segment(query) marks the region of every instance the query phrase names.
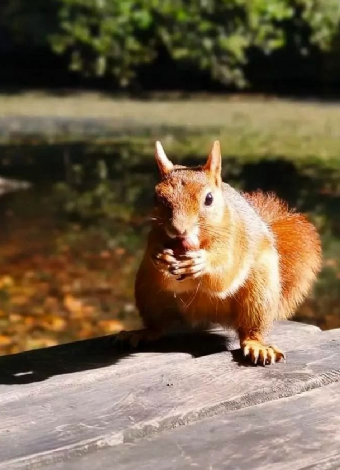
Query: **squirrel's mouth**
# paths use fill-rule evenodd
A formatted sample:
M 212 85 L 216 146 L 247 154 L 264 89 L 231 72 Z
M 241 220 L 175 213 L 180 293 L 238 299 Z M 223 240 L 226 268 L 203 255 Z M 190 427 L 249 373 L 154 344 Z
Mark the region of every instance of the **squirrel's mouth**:
M 186 232 L 180 234 L 175 232 L 168 228 L 165 229 L 167 236 L 171 239 L 171 243 L 187 245 L 188 247 L 190 246 L 194 248 L 195 247 L 199 247 L 200 243 L 198 229 L 194 229 L 190 231 L 191 232 L 185 231 Z
M 175 256 L 182 254 L 183 254 L 188 251 L 194 251 L 199 250 L 200 246 L 200 243 L 197 235 L 192 236 L 180 237 L 171 238 L 167 244 L 166 245 L 166 246 L 174 251 Z
M 180 240 L 194 246 L 198 246 L 199 244 L 199 239 L 198 235 L 194 234 L 190 234 L 192 235 L 176 237 Z

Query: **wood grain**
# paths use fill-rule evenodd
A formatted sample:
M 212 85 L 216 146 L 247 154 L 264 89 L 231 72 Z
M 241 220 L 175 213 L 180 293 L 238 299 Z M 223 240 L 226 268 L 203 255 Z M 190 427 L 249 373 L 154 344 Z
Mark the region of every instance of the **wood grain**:
M 156 438 L 150 438 L 122 446 L 108 448 L 86 456 L 68 461 L 65 468 L 65 462 L 51 466 L 46 470 L 99 470 L 111 468 L 126 470 L 137 468 L 141 470 L 153 469 L 164 470 L 250 469 L 267 470 L 338 469 L 340 465 L 340 413 L 336 413 L 340 404 L 340 389 L 338 383 L 296 396 L 224 414 L 218 417 L 202 421 L 178 430 L 167 432 Z
M 158 440 L 172 430 L 175 434 L 200 424 L 204 427 L 217 418 L 248 410 L 255 423 L 261 418 L 259 407 L 270 401 L 284 421 L 286 412 L 280 407 L 288 398 L 317 389 L 330 390 L 328 385 L 340 381 L 340 330 L 322 332 L 316 327 L 289 322 L 277 323 L 270 339 L 287 351 L 287 363 L 264 368 L 250 366 L 242 360 L 234 334 L 216 330 L 210 333 L 193 333 L 173 335 L 138 352 L 124 351 L 114 346 L 110 337 L 96 339 L 18 355 L 0 358 L 0 469 L 37 468 L 85 454 L 114 446 L 118 456 L 129 443 L 144 442 L 144 438 Z M 159 448 L 158 459 L 163 462 L 163 451 Z M 126 467 L 117 463 L 114 468 L 134 468 L 137 466 Z M 340 407 L 334 395 L 332 405 Z

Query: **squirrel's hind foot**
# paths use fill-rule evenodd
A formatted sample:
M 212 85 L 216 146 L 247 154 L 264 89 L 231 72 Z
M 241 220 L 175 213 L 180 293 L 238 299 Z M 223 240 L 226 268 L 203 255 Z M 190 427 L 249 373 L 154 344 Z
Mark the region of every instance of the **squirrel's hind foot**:
M 275 346 L 271 345 L 264 345 L 261 341 L 249 339 L 242 341 L 241 346 L 244 356 L 250 360 L 253 364 L 258 365 L 270 365 L 279 362 L 285 362 L 285 356 L 283 352 Z

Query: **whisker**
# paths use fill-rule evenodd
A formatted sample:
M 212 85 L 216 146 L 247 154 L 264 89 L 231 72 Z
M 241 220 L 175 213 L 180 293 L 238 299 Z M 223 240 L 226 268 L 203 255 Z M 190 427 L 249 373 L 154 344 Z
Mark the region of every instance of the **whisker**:
M 148 219 L 150 223 L 151 221 L 154 225 L 163 226 L 165 225 L 165 221 L 157 217 L 152 217 Z
M 184 304 L 184 308 L 187 309 L 192 303 L 196 297 L 197 295 L 202 282 L 202 280 L 200 280 L 200 282 L 198 284 L 197 288 L 192 297 L 187 304 Z

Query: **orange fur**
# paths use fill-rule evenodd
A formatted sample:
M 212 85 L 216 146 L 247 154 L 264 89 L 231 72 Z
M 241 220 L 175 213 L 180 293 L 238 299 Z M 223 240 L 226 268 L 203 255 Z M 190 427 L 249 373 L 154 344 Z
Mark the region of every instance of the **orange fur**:
M 321 249 L 319 237 L 313 225 L 302 215 L 288 210 L 286 204 L 273 195 L 267 195 L 260 192 L 252 194 L 241 194 L 221 181 L 221 160 L 219 144 L 215 143 L 206 165 L 194 168 L 173 165 L 167 157 L 161 146 L 157 144 L 156 160 L 160 169 L 161 181 L 156 188 L 156 202 L 153 221 L 145 254 L 137 275 L 135 287 L 136 303 L 147 330 L 165 331 L 174 319 L 180 317 L 190 324 L 208 325 L 214 323 L 232 327 L 239 333 L 241 346 L 245 354 L 254 362 L 271 363 L 281 359 L 283 355 L 277 348 L 263 344 L 263 336 L 274 319 L 289 317 L 305 297 L 320 268 L 321 260 Z M 177 257 L 168 248 L 173 237 L 198 239 L 200 250 Z M 213 198 L 213 204 L 206 204 L 207 193 Z
M 292 315 L 298 306 L 304 299 L 308 293 L 315 278 L 321 267 L 321 245 L 320 238 L 314 226 L 308 221 L 304 215 L 296 212 L 289 209 L 286 203 L 280 200 L 273 194 L 265 194 L 259 191 L 254 193 L 244 195 L 247 200 L 252 204 L 262 218 L 268 225 L 275 237 L 276 245 L 279 255 L 279 259 L 281 290 L 281 302 L 279 314 L 281 318 L 287 318 Z

